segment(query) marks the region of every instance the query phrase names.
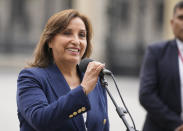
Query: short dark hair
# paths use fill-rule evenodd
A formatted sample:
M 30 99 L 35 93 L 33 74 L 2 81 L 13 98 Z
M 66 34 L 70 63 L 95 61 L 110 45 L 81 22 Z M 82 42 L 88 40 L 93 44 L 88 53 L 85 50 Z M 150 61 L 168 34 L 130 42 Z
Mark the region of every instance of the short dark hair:
M 176 4 L 174 7 L 173 12 L 173 14 L 175 14 L 177 9 L 179 9 L 183 8 L 183 0 L 182 0 L 177 3 Z

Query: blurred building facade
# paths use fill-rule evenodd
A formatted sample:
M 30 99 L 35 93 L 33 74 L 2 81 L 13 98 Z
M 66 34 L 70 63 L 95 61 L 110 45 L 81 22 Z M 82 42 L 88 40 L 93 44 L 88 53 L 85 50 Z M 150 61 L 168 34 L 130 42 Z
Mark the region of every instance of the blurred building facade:
M 160 41 L 168 38 L 172 38 L 172 35 L 169 20 L 172 15 L 172 8 L 178 0 L 99 0 L 89 0 L 91 1 L 83 0 L 0 0 L 0 56 L 13 56 L 20 53 L 23 57 L 25 54 L 31 56 L 43 29 L 49 17 L 53 14 L 61 10 L 71 8 L 77 9 L 88 16 L 91 20 L 94 30 L 94 37 L 93 42 L 94 46 L 92 58 L 106 63 L 106 65 L 113 73 L 121 75 L 138 75 L 145 49 L 147 45 L 157 41 Z M 1 61 L 0 64 L 5 61 Z

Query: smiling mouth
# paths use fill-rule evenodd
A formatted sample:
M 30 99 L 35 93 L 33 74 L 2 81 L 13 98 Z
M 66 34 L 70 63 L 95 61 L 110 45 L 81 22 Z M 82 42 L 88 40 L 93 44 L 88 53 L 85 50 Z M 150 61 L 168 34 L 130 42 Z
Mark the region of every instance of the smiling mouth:
M 77 52 L 77 53 L 81 50 L 77 49 L 70 49 L 72 48 L 66 50 L 73 52 Z

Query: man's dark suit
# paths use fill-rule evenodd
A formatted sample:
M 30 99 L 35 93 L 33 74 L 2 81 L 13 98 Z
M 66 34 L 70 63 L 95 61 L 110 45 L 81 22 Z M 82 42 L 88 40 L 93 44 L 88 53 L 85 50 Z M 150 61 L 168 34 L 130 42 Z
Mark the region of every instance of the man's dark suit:
M 154 44 L 149 46 L 146 52 L 143 64 L 141 71 L 140 80 L 140 92 L 139 96 L 140 102 L 145 109 L 147 110 L 147 114 L 145 122 L 143 131 L 172 131 L 181 124 L 183 123 L 180 116 L 181 112 L 181 105 L 180 80 L 179 73 L 178 54 L 178 50 L 176 42 L 176 40 L 170 40 L 172 41 L 167 41 L 162 43 Z

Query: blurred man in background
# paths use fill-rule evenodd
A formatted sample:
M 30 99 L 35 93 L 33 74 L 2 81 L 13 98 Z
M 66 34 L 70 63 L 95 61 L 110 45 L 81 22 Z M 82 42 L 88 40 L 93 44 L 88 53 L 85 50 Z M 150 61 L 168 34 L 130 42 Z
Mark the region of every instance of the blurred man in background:
M 140 92 L 139 96 L 140 102 L 147 112 L 147 114 L 143 129 L 143 131 L 183 131 L 183 1 L 179 1 L 174 7 L 173 16 L 171 20 L 171 24 L 175 39 L 150 45 L 147 49 L 144 59 L 143 65 L 141 70 L 140 79 Z

